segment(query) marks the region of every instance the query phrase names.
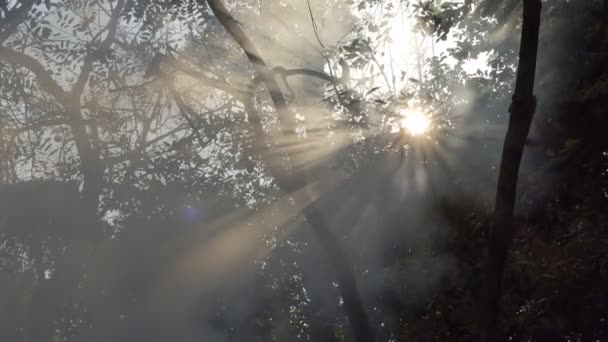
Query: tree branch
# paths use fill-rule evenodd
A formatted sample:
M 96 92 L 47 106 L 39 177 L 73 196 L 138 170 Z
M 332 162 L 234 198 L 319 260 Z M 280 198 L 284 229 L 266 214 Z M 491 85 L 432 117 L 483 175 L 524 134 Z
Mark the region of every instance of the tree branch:
M 1 9 L 4 11 L 4 18 L 0 22 L 0 44 L 3 44 L 18 27 L 25 18 L 28 13 L 32 8 L 34 4 L 35 0 L 27 0 L 25 1 L 17 1 L 13 8 L 9 11 L 5 8 Z M 22 5 L 16 8 L 18 4 Z
M 43 119 L 30 122 L 21 127 L 13 129 L 13 137 L 28 131 L 40 129 L 50 127 L 66 125 L 69 125 L 69 121 L 64 118 L 56 118 L 52 119 Z
M 93 64 L 98 58 L 98 53 L 103 53 L 110 48 L 114 40 L 120 19 L 126 0 L 119 0 L 118 3 L 113 12 L 107 27 L 108 28 L 108 32 L 105 38 L 101 43 L 99 47 L 91 51 L 85 56 L 82 68 L 78 77 L 72 88 L 71 95 L 80 98 L 89 78 L 90 74 L 93 69 Z
M 346 313 L 350 321 L 357 342 L 374 342 L 374 333 L 357 288 L 356 276 L 352 266 L 338 239 L 333 233 L 323 216 L 322 212 L 309 192 L 306 201 L 312 203 L 304 208 L 304 214 L 319 242 L 329 257 L 338 278 L 338 282 Z M 251 42 L 223 5 L 220 0 L 206 0 L 218 20 L 222 25 L 236 41 L 253 65 L 258 76 L 265 83 L 278 114 L 283 133 L 294 134 L 296 126 L 295 116 L 289 108 L 282 92 L 271 71 L 267 66 Z M 265 160 L 271 172 L 281 187 L 289 193 L 294 193 L 300 189 L 305 188 L 307 184 L 297 180 L 287 167 L 287 177 L 283 176 L 284 171 L 272 160 Z M 257 147 L 262 148 L 265 144 L 265 136 L 261 120 L 255 108 L 251 95 L 241 96 L 250 121 L 254 127 Z
M 321 79 L 325 81 L 332 82 L 337 82 L 337 79 L 323 72 L 311 69 L 301 68 L 291 69 L 287 69 L 281 66 L 277 66 L 271 70 L 272 74 L 279 74 L 285 77 L 288 77 L 297 75 L 301 75 L 313 77 Z M 262 77 L 258 76 L 253 79 L 252 84 L 257 85 L 263 82 Z
M 28 69 L 37 78 L 42 90 L 50 94 L 58 101 L 63 104 L 69 98 L 68 94 L 52 77 L 42 64 L 32 57 L 23 53 L 15 51 L 11 49 L 3 47 L 0 47 L 0 58 L 11 64 Z
M 205 142 L 201 134 L 200 135 L 200 130 L 198 126 L 190 116 L 190 115 L 194 115 L 193 111 L 184 101 L 171 82 L 169 82 L 168 87 L 169 91 L 182 115 L 192 130 L 199 142 L 201 148 L 206 146 Z
M 342 105 L 349 111 L 353 118 L 359 117 L 364 114 L 360 106 L 356 105 L 361 102 L 361 99 L 354 101 L 346 94 L 354 95 L 359 97 L 359 94 L 356 94 L 351 90 L 347 88 L 344 79 L 338 79 L 323 72 L 311 69 L 302 68 L 288 69 L 281 66 L 276 66 L 271 71 L 273 75 L 278 74 L 282 77 L 289 91 L 293 93 L 288 84 L 287 83 L 287 78 L 293 76 L 306 76 L 318 78 L 331 83 L 338 99 L 338 102 Z M 261 77 L 257 76 L 252 81 L 253 87 L 254 89 L 263 81 Z M 343 91 L 339 91 L 337 85 L 342 84 Z M 344 75 L 346 79 L 349 75 Z
M 257 50 L 241 28 L 238 23 L 228 12 L 220 0 L 208 0 L 207 2 L 216 17 L 222 25 L 235 40 L 244 52 L 248 59 L 253 65 L 256 72 L 268 89 L 271 98 L 276 108 L 279 117 L 279 121 L 285 133 L 295 129 L 295 116 L 289 108 L 280 88 L 271 71 L 267 66 Z
M 241 88 L 233 85 L 222 80 L 216 79 L 209 77 L 198 71 L 180 62 L 173 58 L 171 62 L 178 72 L 179 71 L 194 78 L 200 82 L 210 87 L 223 91 L 236 97 L 240 97 L 240 96 L 249 92 L 249 90 L 245 88 Z
M 181 125 L 169 131 L 152 139 L 136 148 L 130 151 L 115 157 L 109 158 L 105 162 L 106 166 L 109 167 L 126 161 L 133 160 L 137 158 L 149 147 L 180 131 L 187 129 L 186 125 Z

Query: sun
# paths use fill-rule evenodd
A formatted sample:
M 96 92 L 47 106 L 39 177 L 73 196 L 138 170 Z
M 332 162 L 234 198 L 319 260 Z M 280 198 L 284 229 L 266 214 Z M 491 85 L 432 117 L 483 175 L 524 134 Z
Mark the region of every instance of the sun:
M 419 111 L 408 109 L 404 109 L 400 111 L 400 115 L 403 117 L 400 122 L 401 127 L 408 131 L 412 135 L 420 135 L 428 132 L 431 126 L 431 122 L 429 117 L 425 114 Z

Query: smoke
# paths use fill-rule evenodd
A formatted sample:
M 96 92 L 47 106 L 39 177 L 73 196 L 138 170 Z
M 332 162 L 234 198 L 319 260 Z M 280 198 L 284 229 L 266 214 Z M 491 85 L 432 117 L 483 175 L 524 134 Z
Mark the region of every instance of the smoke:
M 292 156 L 291 165 L 295 171 L 312 170 L 316 182 L 296 193 L 284 194 L 264 186 L 272 178 L 257 165 L 250 166 L 248 184 L 238 183 L 245 171 L 235 169 L 236 159 L 245 160 L 243 151 L 222 144 L 231 139 L 235 145 L 246 142 L 245 129 L 217 137 L 201 153 L 204 171 L 190 177 L 214 177 L 222 191 L 211 188 L 205 201 L 185 201 L 161 187 L 155 195 L 158 203 L 168 203 L 170 213 L 157 220 L 145 216 L 121 222 L 118 238 L 98 246 L 85 279 L 75 287 L 89 307 L 90 339 L 163 341 L 167 340 L 242 341 L 267 340 L 268 336 L 292 330 L 303 339 L 312 331 L 310 324 L 326 325 L 333 331 L 347 330 L 336 277 L 330 261 L 301 215 L 313 193 L 323 215 L 351 259 L 362 298 L 378 330 L 389 320 L 394 332 L 398 327 L 400 311 L 423 303 L 461 269 L 457 258 L 439 246 L 449 235 L 450 223 L 433 210 L 440 200 L 473 194 L 482 204 L 493 197 L 507 115 L 509 87 L 497 88 L 498 79 L 472 88 L 450 80 L 450 91 L 458 101 L 451 107 L 455 127 L 446 133 L 437 132 L 407 141 L 401 132 L 387 139 L 375 137 L 382 131 L 374 127 L 357 135 L 354 128 L 327 124 L 337 116 L 324 98 L 326 82 L 309 76 L 294 76 L 281 83 L 304 128 L 296 138 L 279 140 L 272 153 L 281 156 L 286 150 Z M 260 1 L 258 6 L 234 2 L 229 8 L 270 67 L 299 68 L 328 72 L 328 54 L 359 20 L 344 2 L 310 1 Z M 205 47 L 185 43 L 187 34 L 175 33 L 184 43 L 176 58 L 187 58 L 192 64 L 209 68 L 199 72 L 213 82 L 224 82 L 241 90 L 251 78 L 252 70 L 243 53 L 218 25 L 204 33 Z M 191 75 L 176 77 L 176 91 L 203 112 L 217 108 L 231 90 L 210 90 L 193 82 Z M 213 118 L 222 132 L 248 124 L 239 103 L 229 106 L 229 115 L 201 114 L 209 125 Z M 507 25 L 493 33 L 490 38 L 507 51 L 516 48 Z M 265 94 L 255 99 L 266 123 L 277 121 Z M 371 105 L 367 114 L 380 119 L 384 113 Z M 248 201 L 237 198 L 241 193 L 253 194 Z M 252 192 L 268 191 L 263 201 Z M 528 155 L 524 167 L 536 159 L 536 155 Z M 161 137 L 163 129 L 151 135 Z M 398 146 L 385 147 L 396 140 Z

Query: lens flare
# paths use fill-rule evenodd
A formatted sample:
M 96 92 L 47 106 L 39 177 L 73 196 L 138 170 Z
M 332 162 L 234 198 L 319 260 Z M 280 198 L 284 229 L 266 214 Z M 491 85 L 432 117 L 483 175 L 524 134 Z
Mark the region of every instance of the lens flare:
M 428 116 L 422 112 L 413 110 L 406 109 L 400 111 L 400 115 L 403 117 L 400 122 L 402 128 L 406 130 L 412 135 L 420 135 L 428 132 L 431 126 L 431 122 Z

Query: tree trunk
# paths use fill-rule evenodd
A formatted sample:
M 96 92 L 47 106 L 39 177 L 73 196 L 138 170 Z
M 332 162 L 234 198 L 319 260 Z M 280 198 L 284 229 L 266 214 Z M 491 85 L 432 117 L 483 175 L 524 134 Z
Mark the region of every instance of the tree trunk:
M 79 103 L 65 107 L 70 119 L 70 128 L 80 160 L 80 166 L 83 177 L 82 193 L 83 209 L 83 214 L 86 224 L 91 226 L 83 230 L 83 234 L 92 234 L 91 239 L 99 233 L 95 228 L 99 206 L 99 198 L 101 194 L 103 185 L 103 177 L 105 169 L 98 152 L 92 142 L 91 135 L 87 132 L 85 123 L 82 117 Z M 95 131 L 90 134 L 96 134 Z
M 514 93 L 510 109 L 510 117 L 506 137 L 504 142 L 497 188 L 495 208 L 490 224 L 488 247 L 488 257 L 483 285 L 481 291 L 481 327 L 480 340 L 486 342 L 493 342 L 500 339 L 498 321 L 501 292 L 501 285 L 506 260 L 513 233 L 513 214 L 515 202 L 518 174 L 522 155 L 536 105 L 536 99 L 533 94 L 541 10 L 541 0 L 523 0 L 523 22 L 519 56 L 519 62 Z
M 357 288 L 355 272 L 347 256 L 338 239 L 333 233 L 312 197 L 306 201 L 312 203 L 304 209 L 304 214 L 317 238 L 333 264 L 337 277 L 340 292 L 344 303 L 344 307 L 354 333 L 355 341 L 360 342 L 374 342 L 374 335 L 372 327 Z M 268 89 L 271 98 L 277 111 L 284 136 L 293 136 L 295 132 L 295 115 L 290 110 L 279 86 L 274 78 L 273 73 L 267 66 L 251 42 L 239 26 L 238 22 L 230 15 L 220 0 L 207 0 L 208 4 L 218 20 L 240 46 L 254 67 L 256 72 Z M 304 187 L 311 180 L 306 171 L 295 174 L 289 165 L 281 166 L 282 161 L 266 160 L 265 161 L 271 172 L 284 191 L 291 193 Z M 244 104 L 250 121 L 254 128 L 257 142 L 255 145 L 261 150 L 265 145 L 265 135 L 261 121 L 256 111 L 250 94 L 242 96 L 241 100 Z

